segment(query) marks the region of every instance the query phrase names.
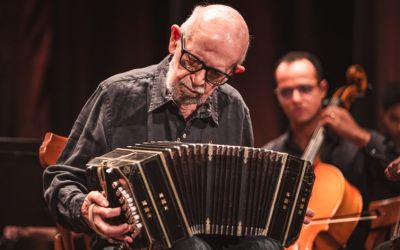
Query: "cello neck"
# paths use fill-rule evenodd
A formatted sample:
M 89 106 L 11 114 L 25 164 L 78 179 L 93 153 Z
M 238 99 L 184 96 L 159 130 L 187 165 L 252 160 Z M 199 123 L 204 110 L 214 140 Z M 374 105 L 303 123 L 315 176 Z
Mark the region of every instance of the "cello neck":
M 301 157 L 304 160 L 310 161 L 312 164 L 318 154 L 325 137 L 325 131 L 324 127 L 320 126 L 318 126 L 314 131 L 310 140 L 306 148 Z M 332 98 L 329 103 L 328 106 L 338 106 L 340 101 L 340 100 L 336 98 Z
M 313 163 L 319 151 L 324 140 L 324 131 L 325 131 L 324 127 L 320 126 L 316 129 L 315 129 L 309 142 L 306 148 L 301 157 L 304 160 L 311 161 L 309 162 Z

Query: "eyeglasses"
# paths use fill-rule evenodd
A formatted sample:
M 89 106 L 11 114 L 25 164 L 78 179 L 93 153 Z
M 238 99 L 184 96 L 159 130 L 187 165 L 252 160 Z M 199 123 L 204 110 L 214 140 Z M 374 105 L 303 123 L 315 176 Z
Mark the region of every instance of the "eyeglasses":
M 219 86 L 224 84 L 230 80 L 231 76 L 219 70 L 212 67 L 207 66 L 206 64 L 197 57 L 191 53 L 185 48 L 185 44 L 183 36 L 183 32 L 181 38 L 181 50 L 180 65 L 190 72 L 190 73 L 194 73 L 199 71 L 203 69 L 206 71 L 205 78 L 207 82 L 215 86 Z
M 295 87 L 288 87 L 276 88 L 275 91 L 276 94 L 281 97 L 287 99 L 292 97 L 294 91 L 296 90 L 301 94 L 308 94 L 312 92 L 312 90 L 318 85 L 306 84 L 301 84 Z

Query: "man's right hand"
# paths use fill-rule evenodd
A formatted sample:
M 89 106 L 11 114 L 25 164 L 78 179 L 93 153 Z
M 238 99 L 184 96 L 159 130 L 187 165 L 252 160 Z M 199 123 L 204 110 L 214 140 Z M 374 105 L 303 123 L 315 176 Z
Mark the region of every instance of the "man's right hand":
M 313 210 L 309 208 L 307 208 L 303 223 L 303 224 L 307 224 L 306 225 L 310 223 L 312 220 L 312 219 L 315 215 L 315 214 L 314 210 Z
M 118 216 L 121 212 L 121 208 L 108 208 L 109 204 L 107 200 L 100 192 L 96 191 L 91 191 L 85 198 L 81 208 L 81 212 L 87 224 L 98 234 L 106 238 L 110 239 L 114 239 L 131 243 L 133 242 L 133 238 L 124 234 L 132 230 L 131 226 L 126 223 L 118 225 L 112 225 L 105 221 L 105 219 L 112 218 Z
M 398 158 L 394 160 L 387 166 L 385 170 L 385 174 L 388 180 L 395 181 L 400 181 L 400 157 L 398 157 Z

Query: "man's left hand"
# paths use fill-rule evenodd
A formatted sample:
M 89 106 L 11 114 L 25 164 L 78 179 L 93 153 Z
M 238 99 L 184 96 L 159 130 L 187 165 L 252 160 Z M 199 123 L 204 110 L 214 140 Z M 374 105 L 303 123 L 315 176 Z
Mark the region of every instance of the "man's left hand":
M 348 111 L 344 108 L 332 106 L 328 106 L 321 111 L 320 122 L 320 126 L 327 126 L 333 130 L 337 135 L 354 143 L 360 147 L 365 147 L 371 139 L 371 134 L 366 130 L 359 126 Z

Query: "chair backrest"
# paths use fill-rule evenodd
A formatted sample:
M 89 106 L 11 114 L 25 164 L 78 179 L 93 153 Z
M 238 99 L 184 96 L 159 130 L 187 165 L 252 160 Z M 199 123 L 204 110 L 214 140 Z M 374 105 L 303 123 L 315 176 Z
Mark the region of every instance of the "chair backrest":
M 44 167 L 55 164 L 62 151 L 63 150 L 68 139 L 69 138 L 65 137 L 49 132 L 48 131 L 45 135 L 44 139 L 39 149 L 39 158 L 41 166 Z
M 45 168 L 56 163 L 57 160 L 64 148 L 68 140 L 68 138 L 49 132 L 47 132 L 41 145 L 39 149 L 39 158 L 41 166 Z M 75 250 L 74 241 L 74 233 L 68 230 L 57 224 L 57 227 L 59 232 L 54 238 L 54 246 L 55 250 Z M 90 239 L 88 235 L 84 235 L 85 241 L 85 248 L 88 250 L 90 249 L 89 245 Z
M 365 246 L 366 250 L 371 250 L 381 243 L 387 240 L 393 232 L 395 226 L 398 221 L 399 217 L 400 201 L 400 196 L 398 196 L 383 200 L 379 200 L 371 202 L 369 206 L 369 211 L 378 210 L 380 215 L 377 219 L 371 221 L 370 230 L 369 234 L 367 238 Z

